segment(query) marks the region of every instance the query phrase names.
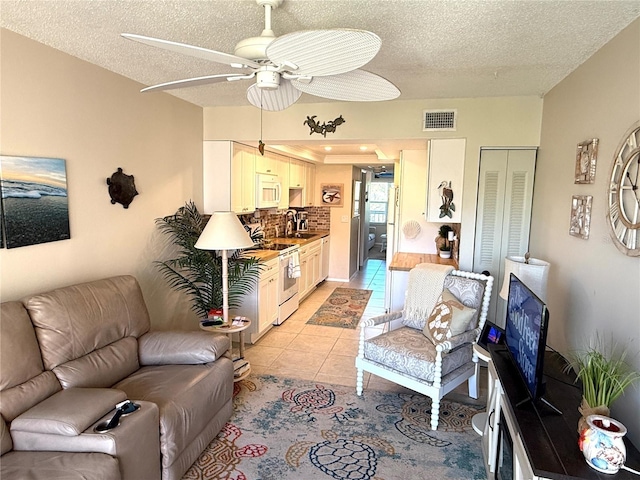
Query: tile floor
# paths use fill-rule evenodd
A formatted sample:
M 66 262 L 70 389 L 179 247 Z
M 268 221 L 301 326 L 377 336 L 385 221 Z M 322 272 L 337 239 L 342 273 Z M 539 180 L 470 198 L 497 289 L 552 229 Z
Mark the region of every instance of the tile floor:
M 251 363 L 252 372 L 258 374 L 269 374 L 355 387 L 356 383 L 355 359 L 357 355 L 359 330 L 305 324 L 336 287 L 342 287 L 369 289 L 373 291 L 363 316 L 367 318 L 385 313 L 384 304 L 384 290 L 386 274 L 386 261 L 381 259 L 369 259 L 357 275 L 349 282 L 335 282 L 325 281 L 301 303 L 299 309 L 280 326 L 275 326 L 256 343 L 245 347 L 245 356 Z M 380 390 L 405 391 L 402 387 L 365 372 L 364 379 L 365 389 L 370 388 Z M 461 394 L 468 400 L 466 382 L 450 395 Z M 486 388 L 481 385 L 481 396 L 479 400 L 483 402 L 482 393 L 486 394 Z M 486 380 L 486 374 L 480 377 Z

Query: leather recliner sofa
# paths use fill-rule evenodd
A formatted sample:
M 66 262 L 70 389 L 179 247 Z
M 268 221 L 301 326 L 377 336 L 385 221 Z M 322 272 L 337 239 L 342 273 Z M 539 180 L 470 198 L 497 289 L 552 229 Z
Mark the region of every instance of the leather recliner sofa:
M 0 316 L 0 427 L 1 441 L 0 476 L 3 480 L 28 478 L 32 479 L 179 480 L 230 418 L 232 412 L 233 366 L 229 355 L 230 341 L 227 336 L 197 331 L 150 331 L 149 315 L 136 279 L 131 276 L 120 276 L 63 288 L 26 298 L 19 302 L 2 302 Z M 141 406 L 138 410 L 121 418 L 118 426 L 106 432 L 97 432 L 95 427 L 113 417 L 116 404 L 127 399 Z

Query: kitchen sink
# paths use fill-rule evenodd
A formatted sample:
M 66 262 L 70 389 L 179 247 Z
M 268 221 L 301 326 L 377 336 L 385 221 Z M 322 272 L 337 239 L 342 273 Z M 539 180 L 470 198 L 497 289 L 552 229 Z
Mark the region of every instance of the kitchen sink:
M 316 234 L 306 233 L 296 233 L 291 236 L 287 238 L 293 238 L 308 239 L 317 236 Z

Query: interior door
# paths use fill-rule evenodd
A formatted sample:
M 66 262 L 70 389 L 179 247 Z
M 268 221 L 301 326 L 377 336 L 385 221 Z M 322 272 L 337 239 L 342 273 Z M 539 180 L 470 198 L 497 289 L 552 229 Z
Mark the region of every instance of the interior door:
M 503 327 L 506 313 L 506 302 L 498 296 L 502 286 L 504 271 L 504 257 L 513 255 L 522 256 L 528 251 L 536 156 L 537 149 L 481 149 L 476 226 L 476 234 L 474 248 L 474 265 L 472 269 L 476 272 L 489 271 L 495 280 L 488 319 Z

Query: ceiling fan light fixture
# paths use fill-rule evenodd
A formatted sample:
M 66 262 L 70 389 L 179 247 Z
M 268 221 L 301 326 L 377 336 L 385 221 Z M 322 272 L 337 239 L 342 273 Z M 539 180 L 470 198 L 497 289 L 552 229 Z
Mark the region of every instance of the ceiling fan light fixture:
M 274 67 L 266 66 L 261 68 L 261 70 L 257 72 L 256 77 L 256 84 L 259 89 L 264 90 L 275 90 L 279 87 L 280 83 L 280 73 L 278 73 Z

